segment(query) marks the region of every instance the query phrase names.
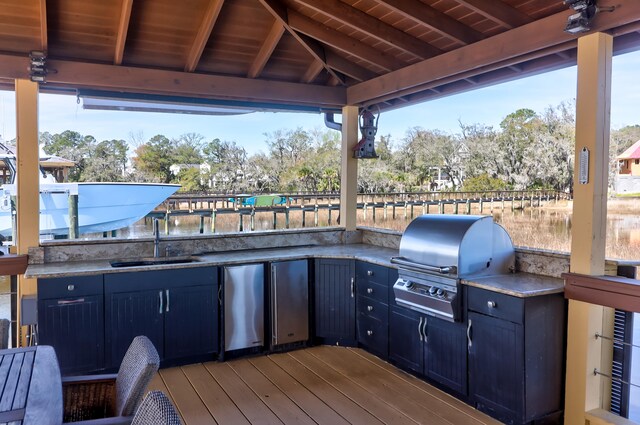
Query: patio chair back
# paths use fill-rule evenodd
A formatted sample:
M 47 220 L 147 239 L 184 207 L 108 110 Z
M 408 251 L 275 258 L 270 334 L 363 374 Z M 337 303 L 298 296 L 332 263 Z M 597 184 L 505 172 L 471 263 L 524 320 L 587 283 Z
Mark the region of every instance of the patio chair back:
M 115 414 L 118 416 L 132 416 L 138 407 L 149 383 L 159 368 L 159 356 L 151 341 L 145 336 L 137 336 L 133 340 L 124 357 L 120 366 L 116 380 L 116 410 Z
M 145 397 L 137 411 L 132 421 L 131 425 L 181 425 L 180 419 L 173 405 L 166 395 L 160 391 L 150 391 Z

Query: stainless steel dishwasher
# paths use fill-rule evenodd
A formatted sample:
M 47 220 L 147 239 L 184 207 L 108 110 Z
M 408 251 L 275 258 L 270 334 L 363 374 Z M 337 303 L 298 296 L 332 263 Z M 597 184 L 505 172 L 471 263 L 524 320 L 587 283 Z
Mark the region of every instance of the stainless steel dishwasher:
M 264 306 L 265 302 L 264 289 L 265 284 L 264 277 L 264 264 L 254 264 L 252 265 L 232 266 L 224 267 L 224 328 L 225 352 L 264 345 Z
M 309 337 L 309 309 L 308 276 L 308 260 L 295 260 L 271 263 L 271 316 L 272 338 L 271 345 L 274 346 L 296 342 L 306 341 Z

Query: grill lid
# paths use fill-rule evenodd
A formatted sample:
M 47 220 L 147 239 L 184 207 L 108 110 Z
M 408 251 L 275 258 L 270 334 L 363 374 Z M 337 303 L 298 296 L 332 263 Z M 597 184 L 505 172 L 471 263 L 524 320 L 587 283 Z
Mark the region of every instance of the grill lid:
M 481 273 L 508 273 L 514 264 L 514 253 L 511 239 L 503 228 L 494 222 L 492 216 L 464 215 L 422 215 L 412 221 L 406 229 L 401 239 L 399 252 L 401 257 L 396 260 L 400 267 L 431 269 L 442 274 L 456 275 L 460 277 Z

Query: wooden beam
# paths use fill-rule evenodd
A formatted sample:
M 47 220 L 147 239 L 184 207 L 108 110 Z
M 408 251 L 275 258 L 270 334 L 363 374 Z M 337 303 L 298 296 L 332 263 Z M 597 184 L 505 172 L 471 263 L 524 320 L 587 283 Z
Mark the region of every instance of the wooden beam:
M 284 32 L 285 28 L 280 21 L 276 20 L 273 25 L 253 62 L 247 75 L 250 78 L 255 78 L 259 76 L 279 42 Z
M 224 0 L 210 0 L 209 4 L 199 28 L 187 58 L 187 61 L 184 68 L 186 72 L 193 72 L 196 68 L 218 17 L 224 2 Z
M 341 175 L 340 198 L 340 225 L 348 231 L 355 231 L 357 224 L 357 176 L 358 160 L 353 157 L 353 148 L 358 142 L 359 107 L 355 106 L 344 106 L 342 110 L 342 132 L 341 155 Z
M 40 0 L 40 21 L 41 43 L 41 51 L 46 52 L 48 48 L 48 34 L 46 4 L 46 0 Z
M 397 69 L 401 67 L 403 63 L 379 50 L 372 47 L 324 25 L 292 10 L 288 10 L 289 25 L 295 30 L 309 36 L 326 44 L 386 70 L 389 71 Z
M 456 0 L 461 4 L 486 17 L 491 20 L 500 24 L 500 25 L 509 29 L 528 24 L 534 20 L 526 14 L 521 12 L 517 9 L 501 1 L 493 0 Z
M 371 37 L 403 51 L 421 59 L 432 57 L 442 53 L 441 50 L 410 35 L 367 14 L 366 13 L 339 0 L 297 0 L 315 11 L 321 13 L 341 23 L 366 34 Z
M 342 107 L 346 100 L 346 88 L 274 81 L 264 81 L 238 77 L 220 76 L 143 68 L 54 60 L 49 60 L 47 66 L 58 71 L 47 76 L 47 89 L 66 88 L 88 88 L 92 89 L 191 97 L 214 99 L 226 99 L 250 102 L 262 102 L 284 104 L 335 107 Z M 0 54 L 0 78 L 28 78 L 28 58 Z
M 427 26 L 445 37 L 452 39 L 462 44 L 470 44 L 485 38 L 481 33 L 463 24 L 459 21 L 444 13 L 427 5 L 419 0 L 376 0 L 378 3 L 383 4 L 406 18 Z
M 315 80 L 320 73 L 324 68 L 324 64 L 318 60 L 314 60 L 305 72 L 301 80 L 302 83 L 310 83 Z
M 327 64 L 332 68 L 358 81 L 365 81 L 377 76 L 377 74 L 346 59 L 331 49 L 327 49 L 325 53 Z
M 119 23 L 118 28 L 116 44 L 114 58 L 114 65 L 121 65 L 122 63 L 129 25 L 133 2 L 133 0 L 122 0 L 122 5 Z
M 316 41 L 297 33 L 296 31 L 289 26 L 287 13 L 287 9 L 277 0 L 259 0 L 262 5 L 270 12 L 275 19 L 282 23 L 284 27 L 298 42 L 314 58 L 322 64 L 328 73 L 342 84 L 344 83 L 343 79 L 328 65 L 327 66 L 324 50 Z
M 609 142 L 613 37 L 607 34 L 596 33 L 578 38 L 578 67 L 576 107 L 576 133 L 574 179 L 573 191 L 574 195 L 570 268 L 571 272 L 589 275 L 603 275 L 605 271 L 605 252 L 608 172 L 609 168 Z M 602 329 L 606 314 L 603 306 L 569 300 L 567 359 L 565 406 L 565 420 L 567 425 L 581 425 L 585 423 L 585 412 L 602 407 L 607 403 L 603 396 L 604 391 L 601 385 L 601 378 L 593 374 L 594 369 L 602 370 L 603 347 L 594 337 L 596 332 L 611 335 L 610 329 Z M 584 148 L 588 151 L 586 174 L 588 181 L 581 183 L 581 165 Z
M 483 67 L 488 67 L 497 62 L 510 60 L 526 54 L 575 40 L 576 36 L 562 31 L 571 12 L 565 11 L 477 42 L 403 68 L 373 79 L 348 87 L 348 104 L 370 103 L 393 93 L 401 92 L 405 95 L 421 91 L 421 86 L 431 82 Z M 600 13 L 592 25 L 594 30 L 603 31 L 636 21 L 640 15 L 640 2 L 633 0 L 618 0 L 619 7 L 612 13 Z

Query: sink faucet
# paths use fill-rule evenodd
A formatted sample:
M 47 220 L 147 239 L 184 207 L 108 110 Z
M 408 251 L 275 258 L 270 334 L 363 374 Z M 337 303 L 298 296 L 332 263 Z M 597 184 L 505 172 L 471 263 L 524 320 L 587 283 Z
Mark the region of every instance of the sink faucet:
M 154 246 L 154 258 L 160 257 L 159 256 L 159 247 L 160 239 L 159 226 L 159 222 L 158 218 L 154 218 L 153 220 L 153 224 Z

